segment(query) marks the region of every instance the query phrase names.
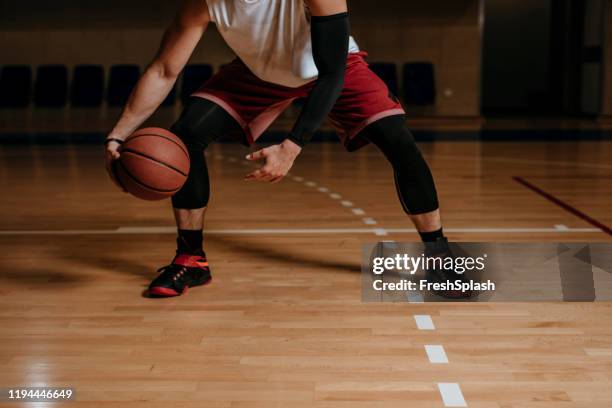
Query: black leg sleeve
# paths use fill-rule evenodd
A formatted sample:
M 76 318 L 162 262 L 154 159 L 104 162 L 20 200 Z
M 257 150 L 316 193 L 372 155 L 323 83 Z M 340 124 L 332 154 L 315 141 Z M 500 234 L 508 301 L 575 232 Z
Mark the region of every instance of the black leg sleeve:
M 188 209 L 204 208 L 208 204 L 210 193 L 209 178 L 204 151 L 208 145 L 223 135 L 240 132 L 240 126 L 225 110 L 213 102 L 200 98 L 192 98 L 176 123 L 172 126 L 171 131 L 181 138 L 187 147 L 190 155 L 190 171 L 186 183 L 172 198 L 173 208 Z
M 403 208 L 408 214 L 422 214 L 438 209 L 438 198 L 432 174 L 426 162 L 422 156 L 412 136 L 405 123 L 404 115 L 397 115 L 381 119 L 371 124 L 363 130 L 363 135 L 382 151 L 393 167 L 397 191 Z

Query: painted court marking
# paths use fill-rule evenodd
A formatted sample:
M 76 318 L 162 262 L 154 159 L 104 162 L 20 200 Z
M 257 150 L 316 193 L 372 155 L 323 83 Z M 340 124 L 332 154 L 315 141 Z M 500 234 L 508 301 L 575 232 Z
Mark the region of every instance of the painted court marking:
M 392 233 L 417 233 L 415 228 L 395 228 L 391 229 L 377 228 L 256 228 L 254 229 L 206 229 L 206 234 L 219 235 L 276 235 L 309 234 L 321 235 L 332 234 L 371 234 L 382 236 Z M 0 236 L 21 235 L 118 235 L 141 234 L 145 235 L 152 234 L 176 234 L 176 226 L 130 227 L 125 226 L 114 229 L 76 229 L 54 230 L 0 230 Z M 559 230 L 555 228 L 482 228 L 478 229 L 470 228 L 448 228 L 444 230 L 448 232 L 475 233 L 489 232 L 522 234 L 527 233 L 548 233 L 555 232 L 561 234 L 575 232 L 600 232 L 598 228 L 569 228 L 565 230 Z
M 410 292 L 407 297 L 409 303 L 424 303 L 424 300 L 422 295 L 420 294 L 412 293 Z
M 206 234 L 221 235 L 263 235 L 308 234 L 365 234 L 386 235 L 390 233 L 416 233 L 416 229 L 406 228 L 385 229 L 380 228 L 260 228 L 253 229 L 206 229 Z M 55 230 L 0 230 L 0 235 L 89 235 L 156 234 L 176 234 L 176 226 L 158 226 L 156 227 L 120 227 L 116 229 L 77 229 Z M 600 232 L 598 228 L 569 228 L 565 230 L 559 230 L 555 228 L 489 228 L 485 229 L 461 228 L 448 228 L 444 230 L 450 232 L 473 233 L 491 232 L 508 233 L 545 233 L 556 232 L 560 233 L 573 232 Z
M 419 330 L 435 330 L 435 326 L 431 317 L 432 316 L 426 315 L 413 315 L 414 319 Z
M 464 398 L 461 390 L 459 384 L 455 383 L 438 383 L 438 388 L 442 398 L 445 407 L 467 407 L 467 404 Z
M 612 235 L 612 228 L 593 218 L 557 197 L 545 191 L 526 180 L 524 178 L 515 176 L 513 180 L 539 195 L 570 213 L 597 228 L 608 235 Z
M 435 364 L 448 364 L 449 361 L 443 346 L 441 345 L 424 345 L 430 363 Z

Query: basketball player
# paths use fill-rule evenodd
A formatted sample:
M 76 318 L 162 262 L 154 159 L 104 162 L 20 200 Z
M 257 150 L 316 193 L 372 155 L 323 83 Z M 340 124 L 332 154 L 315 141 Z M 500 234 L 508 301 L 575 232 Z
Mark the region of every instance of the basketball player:
M 148 289 L 151 296 L 174 296 L 182 294 L 187 288 L 207 283 L 212 277 L 203 247 L 203 218 L 209 198 L 209 177 L 203 151 L 220 136 L 231 135 L 250 146 L 280 113 L 296 99 L 306 98 L 296 123 L 283 142 L 249 154 L 246 159 L 262 161 L 263 166 L 246 175 L 246 180 L 275 183 L 283 179 L 324 119 L 329 116 L 347 150 L 352 151 L 372 142 L 382 151 L 394 169 L 394 179 L 401 204 L 415 225 L 423 241 L 432 242 L 443 252 L 447 247 L 441 224 L 437 195 L 432 175 L 405 123 L 405 114 L 397 99 L 368 67 L 365 56 L 349 33 L 349 22 L 346 0 L 184 0 L 175 19 L 165 33 L 158 54 L 139 80 L 118 122 L 107 138 L 107 166 L 120 155 L 120 144 L 151 115 L 166 97 L 209 24 L 214 23 L 224 39 L 237 55 L 237 59 L 225 66 L 196 92 L 171 130 L 183 140 L 190 152 L 191 168 L 186 183 L 172 199 L 178 231 L 176 256 L 170 264 L 162 268 Z

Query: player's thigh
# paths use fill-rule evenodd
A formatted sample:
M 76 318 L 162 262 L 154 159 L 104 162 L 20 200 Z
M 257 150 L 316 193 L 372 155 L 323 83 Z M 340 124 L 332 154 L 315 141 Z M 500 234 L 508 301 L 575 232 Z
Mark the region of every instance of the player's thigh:
M 171 130 L 180 137 L 189 149 L 205 149 L 213 142 L 223 135 L 230 135 L 243 130 L 236 120 L 219 105 L 209 100 L 197 97 L 191 97 L 179 118 L 173 125 Z
M 349 151 L 354 150 L 369 142 L 360 133 L 369 125 L 385 117 L 403 115 L 404 111 L 396 97 L 390 92 L 386 85 L 368 66 L 364 59 L 359 55 L 349 56 L 346 73 L 344 87 L 341 94 L 333 108 L 330 114 L 330 118 L 338 130 L 343 143 Z

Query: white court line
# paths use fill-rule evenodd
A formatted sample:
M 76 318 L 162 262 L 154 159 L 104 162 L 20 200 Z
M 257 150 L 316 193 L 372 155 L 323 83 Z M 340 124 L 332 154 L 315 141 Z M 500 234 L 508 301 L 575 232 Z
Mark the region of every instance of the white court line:
M 377 223 L 377 221 L 370 217 L 366 217 L 361 219 L 366 225 L 376 225 Z
M 309 182 L 305 182 L 305 185 L 309 187 L 316 187 L 317 185 L 318 184 L 312 181 L 307 181 Z
M 435 364 L 448 364 L 449 361 L 443 346 L 441 345 L 424 345 L 430 363 Z
M 467 404 L 464 398 L 459 384 L 455 383 L 438 383 L 438 388 L 442 398 L 445 407 L 467 407 Z
M 341 201 L 341 205 L 345 207 L 352 207 L 354 205 L 351 201 L 345 200 L 343 201 Z
M 569 228 L 565 225 L 561 224 L 557 224 L 556 226 L 555 224 L 555 229 L 559 231 L 567 231 L 568 229 Z
M 276 229 L 260 228 L 258 229 L 206 229 L 204 234 L 225 235 L 262 235 L 293 234 L 367 234 L 386 235 L 390 233 L 417 233 L 414 228 L 397 228 L 393 229 L 379 228 L 282 228 Z M 115 229 L 78 229 L 56 230 L 0 230 L 0 236 L 21 235 L 107 235 L 138 234 L 176 234 L 176 226 L 159 226 L 157 227 L 122 227 Z M 596 232 L 601 231 L 596 228 L 569 228 L 565 230 L 558 230 L 554 228 L 448 228 L 444 230 L 450 232 L 473 233 L 489 232 L 502 233 L 545 233 Z
M 365 213 L 365 211 L 363 209 L 359 208 L 353 208 L 351 211 L 356 215 L 364 215 Z
M 424 303 L 424 299 L 422 295 L 420 294 L 413 293 L 409 293 L 407 297 L 409 303 Z
M 338 200 L 342 198 L 343 197 L 339 194 L 335 193 L 330 193 L 329 195 L 331 199 Z
M 414 319 L 419 330 L 435 330 L 435 327 L 433 321 L 429 315 L 413 315 Z
M 322 193 L 326 193 L 329 192 L 329 189 L 325 187 L 320 187 L 319 186 L 318 191 Z
M 296 176 L 292 178 L 294 179 L 293 180 L 297 182 L 302 182 L 304 179 L 302 177 Z

